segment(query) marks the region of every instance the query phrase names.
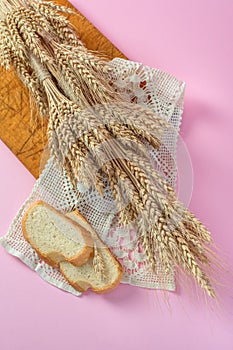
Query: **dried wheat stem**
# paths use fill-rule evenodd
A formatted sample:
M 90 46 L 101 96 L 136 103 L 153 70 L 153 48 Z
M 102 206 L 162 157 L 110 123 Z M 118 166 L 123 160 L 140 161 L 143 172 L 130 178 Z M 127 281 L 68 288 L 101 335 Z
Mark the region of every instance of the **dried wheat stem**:
M 181 266 L 196 279 L 200 286 L 206 290 L 209 295 L 214 297 L 214 292 L 204 270 L 211 264 L 204 245 L 211 242 L 210 233 L 176 198 L 172 188 L 152 166 L 143 143 L 147 143 L 158 150 L 165 129 L 169 128 L 169 124 L 150 110 L 139 105 L 127 103 L 124 96 L 116 93 L 114 86 L 109 80 L 108 74 L 111 70 L 111 66 L 100 57 L 96 57 L 86 49 L 67 20 L 60 12 L 71 13 L 72 11 L 55 4 L 38 0 L 25 1 L 15 0 L 2 0 L 2 15 L 0 23 L 0 33 L 3 37 L 0 41 L 0 49 L 4 49 L 4 53 L 0 52 L 0 59 L 7 68 L 11 62 L 17 73 L 34 96 L 42 114 L 49 109 L 48 137 L 51 154 L 61 169 L 65 168 L 75 187 L 78 180 L 82 180 L 86 185 L 91 184 L 99 191 L 103 191 L 103 177 L 106 176 L 116 202 L 120 222 L 126 224 L 133 221 L 137 231 L 138 239 L 141 243 L 151 267 L 155 272 L 157 257 L 161 260 L 168 272 L 175 266 Z M 96 274 L 102 275 L 105 267 L 96 246 L 93 263 Z M 89 110 L 89 107 L 98 104 L 104 104 L 103 108 Z

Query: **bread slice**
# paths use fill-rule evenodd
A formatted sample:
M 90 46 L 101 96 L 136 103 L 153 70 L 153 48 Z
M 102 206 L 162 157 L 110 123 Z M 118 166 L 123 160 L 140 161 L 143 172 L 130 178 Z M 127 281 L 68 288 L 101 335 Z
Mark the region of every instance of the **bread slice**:
M 72 264 L 79 266 L 85 263 L 93 252 L 93 240 L 91 237 L 91 233 L 74 221 L 59 212 L 49 205 L 42 201 L 37 201 L 30 206 L 23 217 L 22 226 L 24 238 L 28 241 L 38 254 L 45 262 L 54 267 L 58 267 L 62 261 L 67 261 Z
M 63 275 L 72 286 L 77 290 L 81 292 L 85 291 L 89 288 L 98 293 L 105 293 L 111 290 L 116 287 L 119 283 L 122 275 L 122 267 L 112 254 L 108 248 L 100 239 L 89 223 L 86 220 L 78 211 L 74 211 L 65 215 L 70 218 L 77 223 L 81 225 L 88 231 L 91 233 L 97 247 L 99 253 L 102 259 L 104 270 L 104 278 L 100 279 L 95 272 L 93 266 L 93 256 L 90 256 L 89 260 L 82 266 L 76 267 L 66 261 L 60 262 L 60 270 Z

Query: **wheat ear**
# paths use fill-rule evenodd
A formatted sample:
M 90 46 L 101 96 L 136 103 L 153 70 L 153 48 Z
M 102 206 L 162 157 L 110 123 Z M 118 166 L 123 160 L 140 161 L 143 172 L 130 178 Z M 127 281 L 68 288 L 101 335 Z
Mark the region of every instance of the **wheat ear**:
M 94 253 L 93 262 L 93 266 L 95 273 L 100 281 L 104 281 L 106 279 L 105 270 L 104 262 L 99 249 L 98 248 L 96 244 L 96 242 L 94 242 Z

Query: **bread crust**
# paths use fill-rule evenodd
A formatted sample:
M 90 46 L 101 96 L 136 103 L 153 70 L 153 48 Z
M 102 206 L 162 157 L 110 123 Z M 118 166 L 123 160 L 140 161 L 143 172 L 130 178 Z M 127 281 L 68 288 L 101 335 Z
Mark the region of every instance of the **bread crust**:
M 31 205 L 27 210 L 24 215 L 22 221 L 22 226 L 23 234 L 25 239 L 32 247 L 37 253 L 40 258 L 44 261 L 51 266 L 55 268 L 60 268 L 60 271 L 64 277 L 73 288 L 82 293 L 86 291 L 90 288 L 94 292 L 99 294 L 103 294 L 108 292 L 115 288 L 120 282 L 123 272 L 121 265 L 113 255 L 107 246 L 104 244 L 90 224 L 81 213 L 77 210 L 71 213 L 64 215 L 60 213 L 48 204 L 42 201 L 43 200 L 38 200 Z M 52 251 L 47 254 L 42 253 L 40 249 L 31 242 L 26 227 L 27 218 L 30 213 L 31 209 L 35 207 L 40 205 L 44 206 L 59 215 L 68 222 L 69 222 L 78 229 L 81 233 L 83 237 L 84 241 L 86 245 L 78 255 L 72 258 L 67 258 L 62 254 L 56 251 Z M 82 279 L 75 281 L 70 280 L 66 275 L 62 267 L 62 262 L 66 261 L 77 267 L 85 264 L 89 259 L 93 259 L 93 239 L 101 249 L 105 249 L 108 254 L 110 259 L 112 259 L 117 270 L 116 277 L 112 283 L 108 284 L 101 288 L 95 288 L 88 280 Z M 90 231 L 83 227 L 73 218 L 72 220 L 72 215 L 77 216 L 90 227 Z
M 90 233 L 77 224 L 72 220 L 64 215 L 60 213 L 48 204 L 42 201 L 43 200 L 39 200 L 30 205 L 30 206 L 25 213 L 22 220 L 22 229 L 24 238 L 44 261 L 53 267 L 59 267 L 60 261 L 68 261 L 72 264 L 76 266 L 80 266 L 84 264 L 89 258 L 92 253 L 93 255 L 93 240 Z M 26 222 L 32 208 L 36 207 L 41 205 L 48 208 L 50 210 L 59 215 L 73 226 L 81 231 L 85 246 L 83 248 L 75 257 L 70 258 L 66 257 L 62 254 L 55 251 L 45 254 L 41 252 L 40 248 L 36 246 L 31 241 L 26 228 Z
M 85 291 L 89 288 L 96 293 L 101 294 L 103 294 L 115 288 L 120 282 L 123 272 L 122 268 L 120 264 L 116 258 L 113 255 L 109 249 L 103 242 L 87 220 L 82 215 L 78 210 L 76 210 L 72 212 L 65 215 L 72 219 L 72 215 L 77 215 L 91 227 L 91 233 L 94 237 L 94 239 L 98 241 L 100 245 L 101 249 L 105 249 L 107 252 L 110 258 L 113 260 L 118 272 L 117 278 L 115 279 L 113 283 L 107 285 L 102 288 L 96 288 L 92 285 L 86 280 L 83 279 L 75 282 L 71 281 L 65 274 L 62 268 L 62 266 L 60 266 L 60 270 L 63 275 L 72 286 L 77 290 L 81 292 Z
M 89 288 L 94 292 L 98 294 L 104 294 L 112 290 L 117 287 L 118 283 L 119 284 L 123 273 L 122 268 L 118 261 L 117 260 L 117 265 L 118 275 L 114 282 L 103 287 L 98 289 L 91 285 L 88 281 L 83 279 L 78 281 L 73 282 L 73 281 L 68 278 L 63 270 L 61 264 L 60 267 L 60 272 L 61 272 L 63 276 L 73 288 L 80 292 L 86 292 Z

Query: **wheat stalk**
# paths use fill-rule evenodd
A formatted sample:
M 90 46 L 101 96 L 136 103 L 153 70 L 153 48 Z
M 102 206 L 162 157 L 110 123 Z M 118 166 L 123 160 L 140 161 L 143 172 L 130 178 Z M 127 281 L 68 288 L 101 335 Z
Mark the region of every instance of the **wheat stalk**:
M 180 232 L 180 226 L 175 223 L 175 228 L 171 231 L 168 226 L 167 212 L 166 207 L 167 205 L 169 213 L 174 212 L 174 209 L 168 201 L 165 206 L 163 201 L 163 206 L 162 211 L 158 211 L 162 203 L 155 203 L 151 201 L 150 197 L 146 198 L 141 198 L 134 190 L 133 198 L 133 202 L 138 202 L 136 207 L 138 211 L 140 200 L 143 204 L 138 212 L 137 231 L 139 235 L 139 239 L 147 256 L 152 269 L 155 269 L 156 263 L 156 253 L 158 253 L 160 259 L 167 268 L 168 272 L 175 265 L 181 265 L 195 278 L 201 287 L 205 289 L 210 296 L 214 297 L 214 292 L 209 280 L 194 257 L 193 251 L 203 265 L 209 262 L 203 247 L 198 239 L 189 236 L 188 240 L 184 238 Z M 149 212 L 148 207 L 148 201 L 153 209 L 153 216 L 155 213 L 158 219 L 156 226 L 156 230 L 153 226 L 148 235 L 148 219 L 142 215 L 147 204 L 146 212 L 149 218 L 152 216 Z M 146 181 L 145 175 L 140 172 L 135 165 L 130 165 L 134 167 L 133 173 L 143 187 L 148 187 L 148 180 Z M 114 196 L 119 197 L 119 191 L 114 188 Z M 119 177 L 122 177 L 122 174 L 118 168 Z M 166 215 L 161 215 L 164 211 Z M 146 193 L 151 193 L 147 191 Z
M 105 270 L 104 262 L 100 252 L 100 249 L 97 248 L 96 242 L 94 242 L 94 253 L 93 262 L 93 266 L 95 273 L 99 279 L 100 281 L 104 281 L 106 279 Z
M 165 120 L 139 105 L 127 102 L 123 94 L 117 93 L 108 75 L 112 69 L 104 57 L 95 56 L 85 48 L 68 21 L 61 13 L 72 14 L 73 10 L 47 2 L 39 1 L 1 0 L 0 47 L 5 51 L 0 53 L 1 63 L 7 67 L 12 64 L 18 74 L 33 96 L 41 113 L 48 114 L 48 141 L 51 155 L 59 168 L 67 172 L 75 188 L 78 180 L 93 186 L 103 194 L 103 176 L 107 179 L 116 203 L 119 222 L 125 225 L 133 224 L 152 270 L 156 272 L 157 258 L 161 261 L 168 273 L 175 266 L 182 268 L 196 279 L 198 283 L 210 296 L 215 297 L 214 291 L 204 269 L 212 265 L 205 246 L 211 243 L 210 233 L 193 214 L 178 201 L 174 191 L 157 170 L 153 169 L 145 144 L 158 150 L 161 144 L 161 139 L 169 125 Z M 94 271 L 102 278 L 104 269 L 103 262 L 96 246 L 93 261 Z M 101 104 L 101 108 L 96 108 L 96 104 Z

